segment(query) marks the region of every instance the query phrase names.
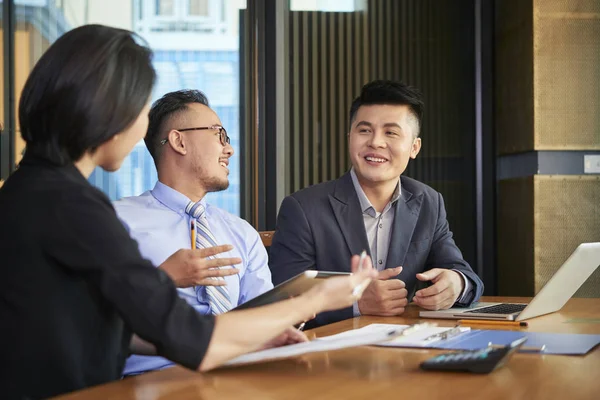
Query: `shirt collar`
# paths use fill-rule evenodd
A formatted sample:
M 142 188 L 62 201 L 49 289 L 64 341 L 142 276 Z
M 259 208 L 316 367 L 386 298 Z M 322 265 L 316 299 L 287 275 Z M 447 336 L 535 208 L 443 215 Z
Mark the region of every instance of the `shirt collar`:
M 189 198 L 176 190 L 158 181 L 150 192 L 155 199 L 168 208 L 181 215 L 185 215 L 186 206 L 192 201 Z M 206 207 L 206 196 L 199 201 Z
M 374 207 L 373 207 L 361 186 L 356 175 L 354 168 L 351 168 L 350 172 L 353 184 L 358 197 L 362 212 L 370 215 L 371 213 L 376 214 Z M 395 203 L 401 196 L 401 185 L 400 178 L 398 178 L 398 183 L 392 196 L 390 203 L 391 204 Z

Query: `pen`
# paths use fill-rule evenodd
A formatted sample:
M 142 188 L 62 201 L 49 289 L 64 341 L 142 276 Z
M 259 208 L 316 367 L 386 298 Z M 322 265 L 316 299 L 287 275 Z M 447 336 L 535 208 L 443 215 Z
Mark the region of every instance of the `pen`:
M 446 340 L 450 338 L 458 335 L 471 329 L 469 328 L 462 328 L 458 326 L 455 327 L 435 334 L 434 334 L 423 339 L 423 341 L 429 343 L 433 341 L 440 340 Z
M 303 331 L 303 330 L 305 326 L 306 322 L 302 322 L 298 327 L 297 330 L 299 331 Z
M 425 322 L 426 323 L 418 323 L 411 325 L 410 325 L 405 328 L 400 332 L 400 336 L 407 336 L 415 332 L 416 331 L 427 328 L 436 326 L 436 324 L 429 323 Z
M 354 287 L 352 295 L 356 298 L 358 298 L 370 283 L 372 279 L 366 279 L 366 280 Z M 359 261 L 358 264 L 358 272 L 362 271 L 363 265 L 365 260 L 367 256 L 367 254 L 365 250 L 363 250 L 360 255 Z
M 457 322 L 462 325 L 495 325 L 506 326 L 523 327 L 527 327 L 528 323 L 524 321 L 507 321 L 485 320 L 472 320 L 464 319 Z
M 196 249 L 196 233 L 195 222 L 196 221 L 192 220 L 190 225 L 191 229 L 191 249 Z

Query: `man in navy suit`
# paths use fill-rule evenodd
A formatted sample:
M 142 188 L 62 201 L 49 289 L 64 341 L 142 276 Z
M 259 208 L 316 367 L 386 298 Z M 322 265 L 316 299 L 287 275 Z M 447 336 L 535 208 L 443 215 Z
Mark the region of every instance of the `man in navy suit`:
M 467 306 L 479 299 L 483 291 L 483 283 L 463 258 L 453 239 L 447 220 L 442 195 L 429 186 L 402 175 L 410 159 L 415 159 L 421 148 L 420 129 L 423 107 L 420 94 L 412 87 L 393 81 L 374 81 L 363 86 L 360 96 L 353 101 L 350 112 L 349 152 L 352 169 L 340 178 L 304 189 L 285 198 L 279 212 L 276 230 L 270 250 L 270 265 L 274 284 L 278 284 L 306 270 L 348 271 L 351 256 L 366 249 L 380 273 L 379 279 L 372 282 L 359 301 L 349 308 L 319 315 L 308 325 L 313 327 L 361 315 L 393 316 L 402 314 L 410 298 L 422 308 L 430 310 L 446 309 L 456 305 Z

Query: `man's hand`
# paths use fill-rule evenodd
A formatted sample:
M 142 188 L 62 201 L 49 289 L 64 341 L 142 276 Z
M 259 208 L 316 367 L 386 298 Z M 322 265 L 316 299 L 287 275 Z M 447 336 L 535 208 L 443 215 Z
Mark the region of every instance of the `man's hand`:
M 429 310 L 438 310 L 450 308 L 456 301 L 464 288 L 464 282 L 462 276 L 457 272 L 452 270 L 439 268 L 434 268 L 423 273 L 416 274 L 417 279 L 421 281 L 430 281 L 434 284 L 416 292 L 413 301 L 422 308 Z
M 380 272 L 377 279 L 372 281 L 363 294 L 362 298 L 358 302 L 358 307 L 361 315 L 369 315 L 390 316 L 399 315 L 403 313 L 407 304 L 407 292 L 404 282 L 398 279 L 390 279 L 395 277 L 402 271 L 402 267 L 387 269 Z
M 280 335 L 266 343 L 261 347 L 261 350 L 275 347 L 279 347 L 287 345 L 292 344 L 303 342 L 307 342 L 308 340 L 307 336 L 303 332 L 296 329 L 292 327 L 290 327 Z
M 218 267 L 229 266 L 240 264 L 242 260 L 239 258 L 216 258 L 208 259 L 207 257 L 212 256 L 232 250 L 234 246 L 228 245 L 220 245 L 214 247 L 199 249 L 180 249 L 159 266 L 174 282 L 177 287 L 184 288 L 196 286 L 221 286 L 226 285 L 224 280 L 216 280 L 211 278 L 233 275 L 239 273 L 239 269 L 235 268 L 226 268 L 218 269 Z

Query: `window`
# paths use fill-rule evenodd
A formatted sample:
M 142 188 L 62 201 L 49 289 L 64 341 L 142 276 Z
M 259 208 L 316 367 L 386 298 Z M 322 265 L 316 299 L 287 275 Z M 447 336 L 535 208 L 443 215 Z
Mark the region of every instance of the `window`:
M 334 12 L 355 12 L 366 8 L 366 0 L 290 0 L 290 11 L 311 11 Z
M 173 16 L 174 14 L 174 4 L 175 0 L 156 0 L 156 8 L 155 6 L 156 15 L 163 16 Z
M 211 11 L 219 13 L 226 7 L 227 15 L 238 16 L 240 8 L 245 8 L 245 0 L 206 0 L 202 1 L 186 0 L 29 0 L 26 6 L 17 1 L 17 31 L 15 35 L 15 56 L 16 87 L 21 88 L 34 65 L 51 43 L 68 30 L 86 23 L 98 23 L 137 31 L 154 51 L 153 64 L 158 74 L 151 101 L 155 101 L 165 93 L 181 89 L 199 89 L 206 93 L 213 108 L 228 131 L 235 154 L 230 160 L 230 185 L 227 191 L 209 194 L 207 198 L 211 203 L 236 215 L 240 214 L 240 201 L 239 78 L 239 32 L 237 18 L 212 21 Z M 144 142 L 140 141 L 116 172 L 110 173 L 97 168 L 88 180 L 108 195 L 111 200 L 137 195 L 152 188 L 158 179 L 156 169 Z M 17 129 L 14 150 L 19 163 L 24 144 Z M 2 84 L 2 74 L 0 74 L 0 89 Z
M 209 15 L 209 4 L 208 0 L 189 0 L 189 14 L 193 16 L 203 16 L 208 17 Z

